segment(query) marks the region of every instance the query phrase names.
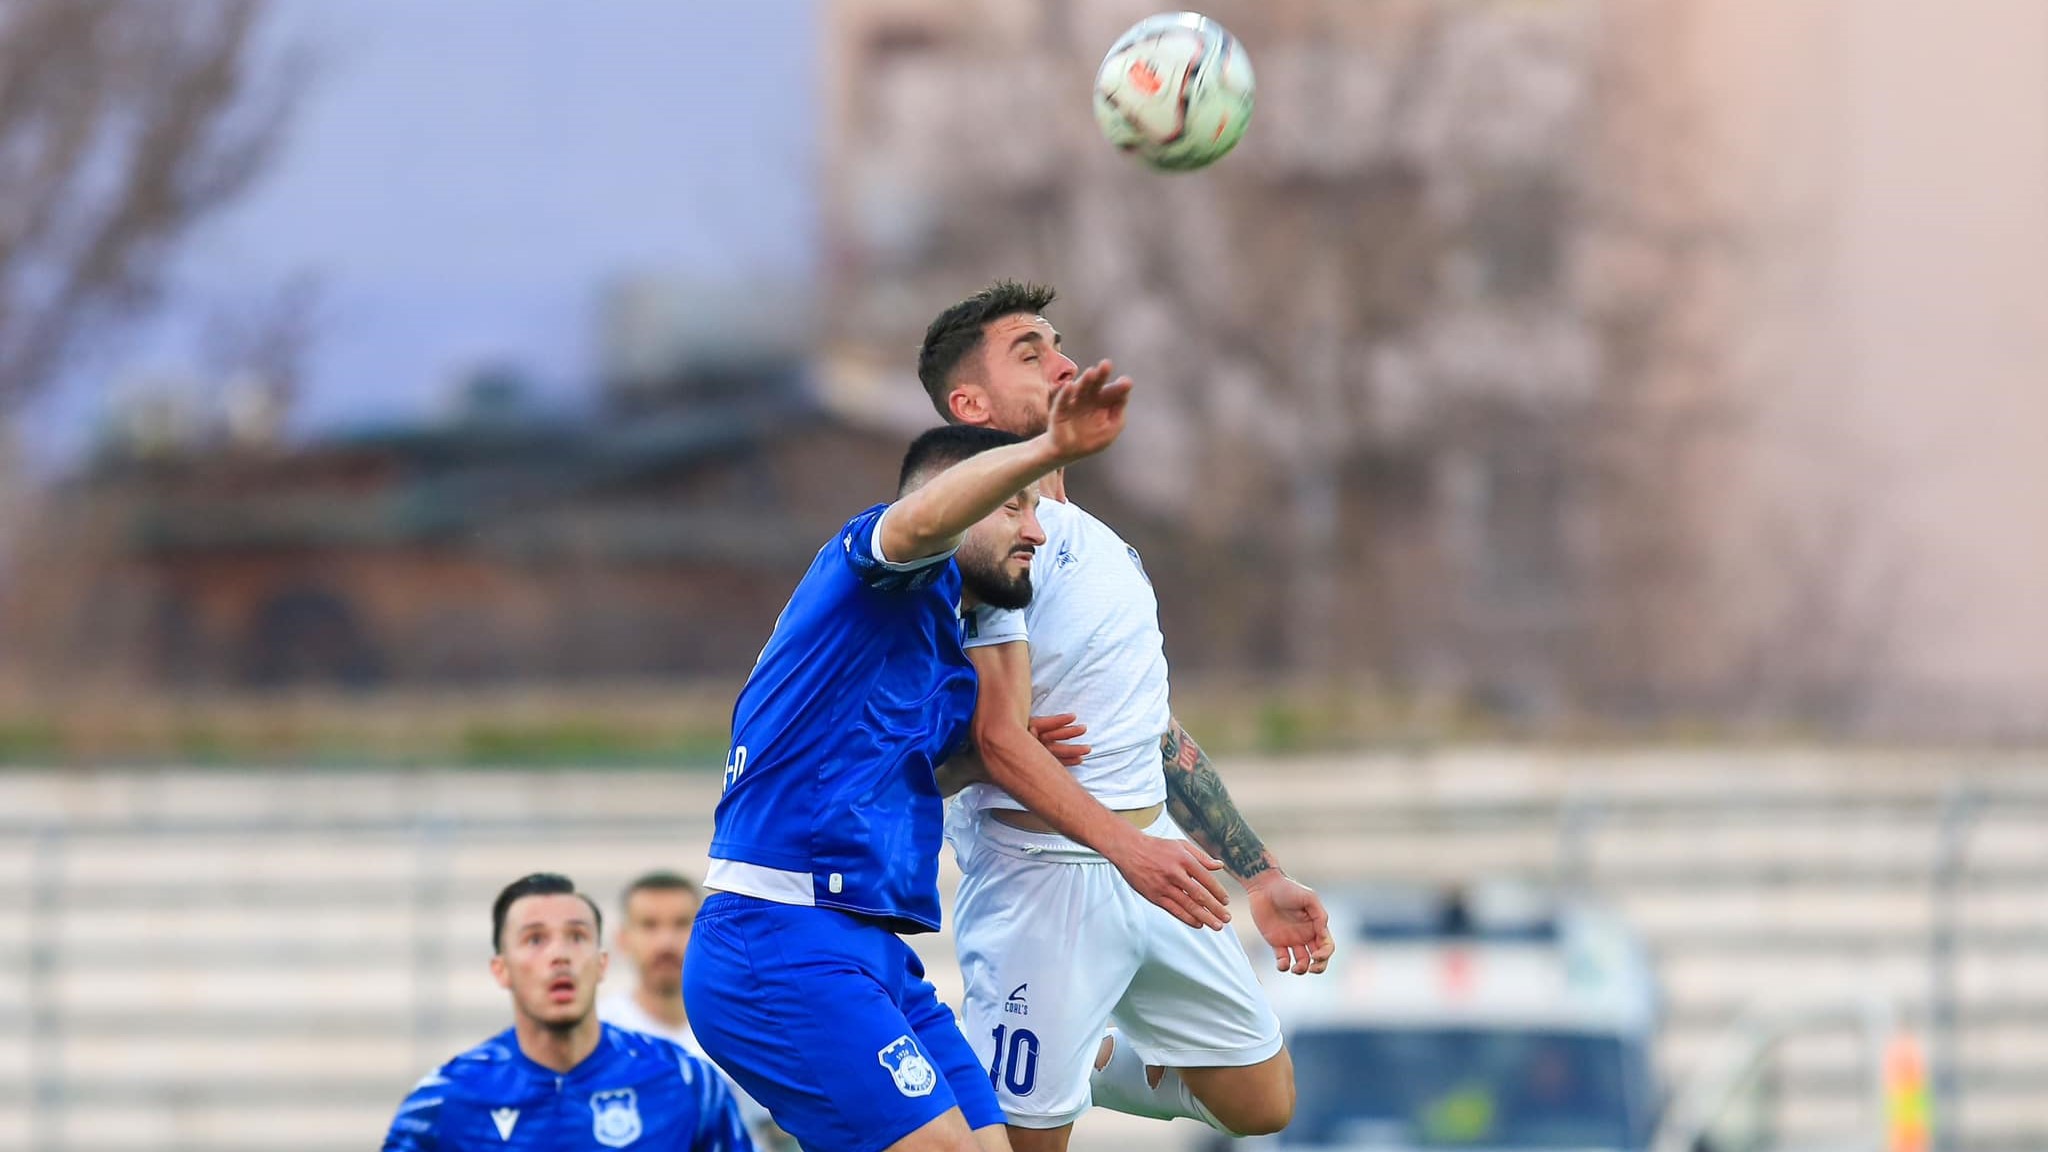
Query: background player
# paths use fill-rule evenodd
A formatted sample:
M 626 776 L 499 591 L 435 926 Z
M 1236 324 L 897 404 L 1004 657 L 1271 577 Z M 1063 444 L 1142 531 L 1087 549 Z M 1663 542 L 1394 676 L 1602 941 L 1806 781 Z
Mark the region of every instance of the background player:
M 694 1054 L 704 1055 L 692 1032 L 682 994 L 682 964 L 702 895 L 693 881 L 674 871 L 656 870 L 632 879 L 620 895 L 621 921 L 616 932 L 616 945 L 634 966 L 633 982 L 613 981 L 614 990 L 598 1000 L 599 1019 L 616 1026 L 673 1041 Z M 729 1081 L 742 1117 L 758 1148 L 787 1147 L 791 1142 L 772 1122 L 767 1110 Z
M 1293 1075 L 1277 1023 L 1234 936 L 1200 932 L 1223 922 L 1222 893 L 1208 877 L 1167 866 L 1181 825 L 1246 885 L 1255 922 L 1283 971 L 1323 971 L 1333 950 L 1322 905 L 1310 890 L 1288 878 L 1238 814 L 1215 772 L 1172 715 L 1156 602 L 1136 552 L 1104 524 L 1064 501 L 1063 475 L 1044 481 L 1045 560 L 1036 567 L 1030 613 L 976 611 L 966 641 L 983 684 L 974 737 L 993 783 L 973 785 L 962 796 L 954 843 L 965 875 L 957 907 L 956 938 L 967 988 L 966 1028 L 996 1084 L 1018 1148 L 1063 1148 L 1076 1117 L 1093 1102 L 1148 1116 L 1189 1115 L 1237 1135 L 1278 1131 L 1292 1115 Z M 1052 290 L 1004 281 L 947 310 L 928 328 L 918 374 L 936 406 L 949 420 L 1028 434 L 1044 424 L 1047 397 L 1077 371 L 1043 312 Z M 1033 707 L 1075 712 L 1090 729 L 1091 754 L 1074 772 L 1018 738 Z M 1113 1016 L 1124 1032 L 1104 1042 L 1103 1029 Z M 1125 883 L 1087 863 L 1112 862 Z
M 485 1149 L 560 1152 L 629 1146 L 654 1152 L 747 1152 L 753 1147 L 725 1081 L 708 1062 L 670 1042 L 602 1024 L 593 1007 L 608 961 L 601 945 L 601 915 L 593 902 L 563 876 L 539 872 L 516 881 L 502 890 L 492 906 L 493 976 L 510 994 L 514 1012 L 513 1027 L 451 1060 L 421 1080 L 399 1109 L 382 1147 L 388 1152 Z
M 1107 362 L 1066 380 L 1049 401 L 1046 426 L 1029 440 L 987 429 L 944 427 L 919 437 L 905 457 L 896 502 L 856 515 L 820 553 L 792 596 L 736 703 L 725 788 L 716 812 L 707 899 L 697 919 L 685 966 L 685 994 L 701 1044 L 805 1147 L 848 1152 L 1004 1149 L 1002 1118 L 985 1073 L 899 933 L 935 930 L 940 923 L 936 868 L 943 823 L 935 771 L 965 740 L 977 693 L 973 671 L 960 644 L 959 608 L 984 603 L 1020 607 L 1029 601 L 1032 557 L 1041 536 L 1033 483 L 1059 466 L 1106 448 L 1121 432 L 1130 381 L 1111 381 Z

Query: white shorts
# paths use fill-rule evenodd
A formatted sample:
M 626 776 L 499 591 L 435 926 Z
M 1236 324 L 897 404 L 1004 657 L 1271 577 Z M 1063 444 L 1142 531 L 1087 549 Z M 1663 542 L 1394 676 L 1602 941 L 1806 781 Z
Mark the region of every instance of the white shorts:
M 1281 1029 L 1235 932 L 1192 928 L 1137 894 L 1104 857 L 1062 836 L 1015 829 L 982 812 L 951 812 L 948 831 L 963 872 L 955 913 L 956 944 L 965 985 L 964 1031 L 989 1073 L 1010 1122 L 1035 1129 L 1070 1124 L 1090 1106 L 1090 1075 L 1107 1025 L 1113 1021 L 1146 1063 L 1171 1067 L 1224 1067 L 1257 1064 L 1281 1049 Z M 1155 837 L 1186 838 L 1164 814 L 1147 832 Z

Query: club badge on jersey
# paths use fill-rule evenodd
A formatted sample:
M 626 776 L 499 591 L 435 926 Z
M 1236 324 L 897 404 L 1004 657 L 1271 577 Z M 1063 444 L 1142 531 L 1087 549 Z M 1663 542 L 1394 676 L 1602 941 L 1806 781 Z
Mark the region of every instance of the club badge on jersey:
M 593 1113 L 593 1138 L 605 1147 L 622 1148 L 635 1142 L 642 1133 L 642 1123 L 633 1088 L 594 1093 L 589 1100 Z
M 1132 546 L 1126 545 L 1126 553 L 1140 575 L 1148 585 L 1152 583 L 1137 550 Z

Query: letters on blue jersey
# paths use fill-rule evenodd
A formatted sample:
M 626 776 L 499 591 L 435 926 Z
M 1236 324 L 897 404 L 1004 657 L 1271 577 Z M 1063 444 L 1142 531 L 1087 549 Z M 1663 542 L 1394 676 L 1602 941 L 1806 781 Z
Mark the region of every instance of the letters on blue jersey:
M 874 539 L 885 505 L 854 516 L 818 555 L 792 595 L 734 707 L 733 738 L 710 856 L 746 866 L 760 897 L 826 906 L 882 919 L 901 931 L 937 930 L 940 915 L 936 872 L 944 818 L 934 773 L 965 738 L 975 701 L 975 676 L 960 643 L 960 573 L 949 554 L 903 566 L 876 555 Z
M 399 1109 L 383 1145 L 385 1152 L 469 1152 L 480 1149 L 526 1152 L 633 1148 L 656 1152 L 751 1152 L 752 1144 L 729 1089 L 714 1067 L 669 1041 L 606 1025 L 596 1051 L 567 1073 L 557 1073 L 524 1057 L 511 1029 L 454 1058 L 420 1081 Z

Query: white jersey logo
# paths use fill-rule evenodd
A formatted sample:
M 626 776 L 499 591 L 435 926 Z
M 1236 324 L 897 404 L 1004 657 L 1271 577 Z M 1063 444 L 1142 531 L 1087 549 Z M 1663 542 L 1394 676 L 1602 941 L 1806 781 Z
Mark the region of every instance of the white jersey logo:
M 599 1144 L 614 1148 L 625 1147 L 638 1139 L 642 1132 L 641 1118 L 637 1110 L 636 1095 L 632 1088 L 594 1093 L 589 1101 L 594 1114 L 593 1135 Z
M 508 1108 L 499 1108 L 491 1112 L 491 1117 L 495 1124 L 502 1141 L 508 1141 L 519 1117 L 518 1109 Z
M 877 1053 L 878 1062 L 889 1071 L 899 1091 L 906 1097 L 921 1097 L 929 1094 L 936 1087 L 937 1075 L 935 1068 L 917 1048 L 907 1033 L 893 1041 Z

